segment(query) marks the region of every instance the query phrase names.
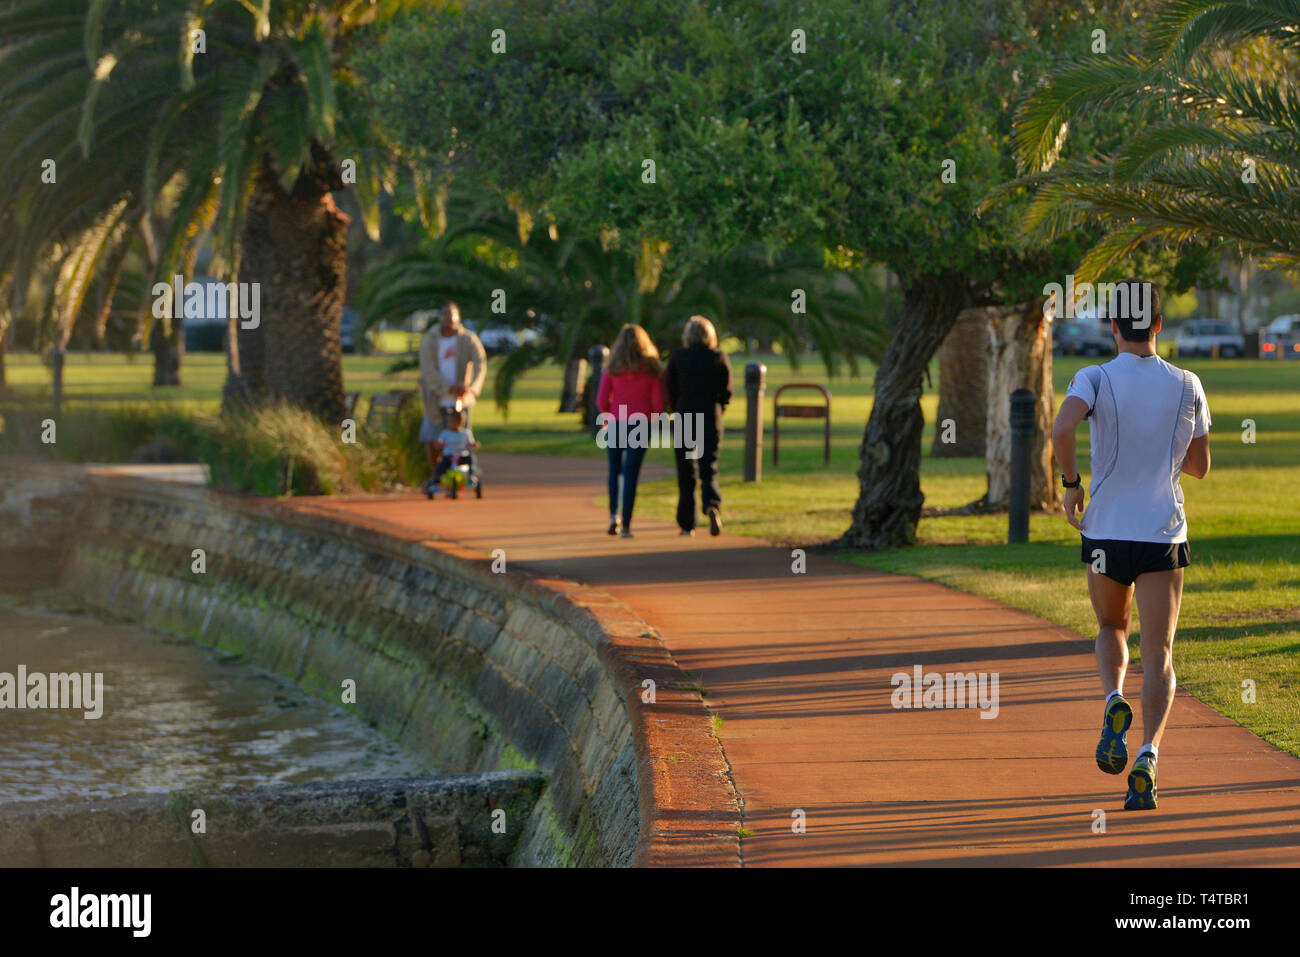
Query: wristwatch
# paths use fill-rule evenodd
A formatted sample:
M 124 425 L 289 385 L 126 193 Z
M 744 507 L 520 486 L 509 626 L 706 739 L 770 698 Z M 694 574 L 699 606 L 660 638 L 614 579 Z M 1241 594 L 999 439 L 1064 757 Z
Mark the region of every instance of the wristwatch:
M 1061 480 L 1063 488 L 1079 488 L 1081 485 L 1081 475 L 1078 475 L 1073 482 L 1067 481 L 1065 474 L 1061 473 Z

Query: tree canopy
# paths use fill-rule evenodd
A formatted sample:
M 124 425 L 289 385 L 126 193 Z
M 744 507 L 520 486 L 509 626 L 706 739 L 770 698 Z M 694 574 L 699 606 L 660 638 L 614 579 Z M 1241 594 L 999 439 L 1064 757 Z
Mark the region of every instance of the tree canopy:
M 800 242 L 817 241 L 844 259 L 883 262 L 902 281 L 903 311 L 876 378 L 876 396 L 862 445 L 861 496 L 843 545 L 879 547 L 911 541 L 920 512 L 920 387 L 929 362 L 961 307 L 975 304 L 1025 301 L 1068 274 L 1104 232 L 1095 224 L 1040 242 L 1019 229 L 1030 195 L 1023 189 L 986 208 L 980 200 L 1017 173 L 1012 147 L 1014 108 L 1057 60 L 1089 56 L 1098 43 L 1123 48 L 1141 28 L 1142 1 L 1080 6 L 1047 0 L 981 0 L 959 5 L 933 0 L 818 0 L 776 4 L 575 0 L 546 6 L 527 0 L 491 0 L 470 6 L 415 12 L 392 23 L 376 47 L 357 61 L 381 124 L 404 150 L 420 156 L 438 178 L 464 178 L 507 198 L 522 219 L 553 215 L 584 235 L 637 247 L 640 274 L 652 282 L 755 243 L 771 251 Z M 1149 262 L 1187 284 L 1209 260 L 1173 259 L 1142 249 Z M 1099 142 L 1125 131 L 1082 131 Z

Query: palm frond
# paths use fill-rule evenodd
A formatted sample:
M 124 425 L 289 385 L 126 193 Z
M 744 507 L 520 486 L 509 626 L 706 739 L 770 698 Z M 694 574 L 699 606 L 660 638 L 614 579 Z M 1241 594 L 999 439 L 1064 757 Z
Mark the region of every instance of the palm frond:
M 1090 275 L 1098 274 L 1146 242 L 1157 241 L 1176 245 L 1195 241 L 1229 245 L 1264 262 L 1292 270 L 1300 260 L 1300 95 L 1289 70 L 1269 72 L 1256 63 L 1197 55 L 1248 40 L 1263 40 L 1294 51 L 1300 43 L 1300 0 L 1166 0 L 1158 13 L 1153 34 L 1153 58 L 1073 63 L 1054 73 L 1028 97 L 1018 113 L 1014 142 L 1020 168 L 1032 171 L 1000 186 L 983 199 L 981 211 L 1028 190 L 1033 192 L 1021 225 L 1028 238 L 1062 236 L 1086 223 L 1110 226 L 1079 268 Z M 1070 120 L 1088 115 L 1134 131 L 1114 154 L 1055 162 L 1056 136 Z
M 1267 37 L 1287 46 L 1300 46 L 1300 5 L 1293 0 L 1168 0 L 1157 13 L 1150 32 L 1154 57 L 1167 61 L 1174 70 L 1184 69 L 1195 54 L 1209 44 L 1228 44 L 1247 38 Z

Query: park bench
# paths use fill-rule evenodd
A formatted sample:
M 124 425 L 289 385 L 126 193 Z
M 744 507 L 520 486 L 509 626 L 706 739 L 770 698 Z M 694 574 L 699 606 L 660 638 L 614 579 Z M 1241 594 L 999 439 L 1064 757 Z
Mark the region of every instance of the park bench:
M 820 418 L 824 420 L 824 464 L 828 465 L 830 458 L 830 437 L 831 433 L 830 418 L 831 395 L 828 389 L 817 383 L 788 383 L 778 388 L 773 398 L 774 407 L 773 430 L 773 466 L 779 465 L 779 426 L 781 418 Z M 820 392 L 824 399 L 824 404 L 815 405 L 781 404 L 780 399 L 782 393 L 790 389 L 814 389 Z
M 344 392 L 345 407 L 344 412 L 344 419 L 351 419 L 355 420 L 355 415 L 360 393 L 356 391 Z
M 368 430 L 386 431 L 402 412 L 406 404 L 415 394 L 414 390 L 394 390 L 374 395 L 371 399 L 367 415 L 366 426 Z

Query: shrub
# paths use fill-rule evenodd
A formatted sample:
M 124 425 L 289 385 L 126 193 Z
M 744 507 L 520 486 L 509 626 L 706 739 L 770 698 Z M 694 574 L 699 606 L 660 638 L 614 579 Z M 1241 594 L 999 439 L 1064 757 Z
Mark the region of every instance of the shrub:
M 0 404 L 0 453 L 80 462 L 195 461 L 209 466 L 209 483 L 218 488 L 267 496 L 328 494 L 416 485 L 427 473 L 423 451 L 417 440 L 421 413 L 417 403 L 405 409 L 386 432 L 371 433 L 359 425 L 356 443 L 344 443 L 338 430 L 301 410 L 283 404 L 220 416 L 156 403 L 66 407 L 58 420 L 55 444 L 42 443 L 42 422 L 51 416 L 45 402 L 15 400 Z

